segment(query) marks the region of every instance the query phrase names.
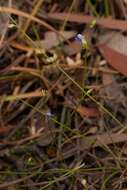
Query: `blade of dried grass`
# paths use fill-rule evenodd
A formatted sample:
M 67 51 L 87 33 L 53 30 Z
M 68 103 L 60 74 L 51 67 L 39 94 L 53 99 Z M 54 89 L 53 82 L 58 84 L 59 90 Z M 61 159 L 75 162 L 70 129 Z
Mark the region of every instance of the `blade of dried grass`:
M 41 78 L 41 72 L 40 74 L 39 70 L 30 68 L 26 67 L 28 68 L 24 67 L 16 66 L 18 67 L 13 66 L 9 69 L 12 71 L 19 71 L 29 73 L 40 78 Z
M 26 177 L 19 178 L 15 180 L 9 182 L 5 182 L 0 184 L 0 188 L 2 189 L 7 187 L 10 186 L 23 182 L 31 178 L 37 174 L 39 172 L 36 171 L 34 172 L 30 175 L 24 176 Z
M 44 75 L 42 74 L 41 73 L 39 70 L 26 67 L 21 67 L 19 66 L 15 67 L 13 66 L 9 69 L 12 71 L 18 71 L 25 72 L 29 74 L 33 75 L 40 78 L 42 80 L 43 80 L 44 83 L 47 89 L 49 88 L 50 84 L 48 80 L 47 81 L 46 77 L 42 76 Z
M 96 147 L 100 147 L 108 145 L 113 144 L 124 142 L 126 142 L 127 140 L 127 134 L 111 133 L 110 132 L 110 136 L 108 133 L 105 133 L 101 135 L 94 135 L 87 137 L 83 137 L 80 141 L 80 150 L 82 151 L 90 149 L 91 147 L 96 148 Z M 63 157 L 61 157 L 65 159 L 69 158 L 69 157 L 74 155 L 77 151 L 77 147 L 75 147 L 68 151 L 66 151 L 63 153 Z
M 0 12 L 6 13 L 10 13 L 23 17 L 30 19 L 30 20 L 35 22 L 48 29 L 54 32 L 59 36 L 60 36 L 64 39 L 65 39 L 68 44 L 71 46 L 71 45 L 70 41 L 66 39 L 65 38 L 62 34 L 49 24 L 42 20 L 41 20 L 38 18 L 27 13 L 13 8 L 3 7 L 0 6 Z
M 33 98 L 42 97 L 43 95 L 41 91 L 36 91 L 34 92 L 30 92 L 21 94 L 13 95 L 6 96 L 2 97 L 0 95 L 0 99 L 2 99 L 4 101 L 12 101 L 22 99 L 29 98 Z
M 31 16 L 35 16 L 38 11 L 44 0 L 40 0 L 38 1 L 37 1 L 31 13 Z M 22 35 L 23 37 L 26 32 L 31 22 L 31 19 L 29 19 L 24 23 L 24 27 L 22 29 Z
M 9 17 L 11 15 L 6 14 L 6 15 L 3 16 L 7 19 L 4 20 L 6 20 L 6 24 L 4 21 L 4 27 L 1 27 L 1 31 L 2 35 L 0 41 L 0 49 L 2 47 L 2 43 L 3 43 L 5 37 L 8 30 L 9 20 L 10 22 Z M 11 7 L 12 5 L 12 0 L 8 0 L 8 6 Z

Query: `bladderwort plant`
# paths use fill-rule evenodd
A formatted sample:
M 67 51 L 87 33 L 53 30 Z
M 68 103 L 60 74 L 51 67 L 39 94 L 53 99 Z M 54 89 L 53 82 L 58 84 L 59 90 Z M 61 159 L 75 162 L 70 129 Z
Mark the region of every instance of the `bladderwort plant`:
M 87 90 L 85 90 L 74 80 L 63 70 L 65 69 L 62 69 L 58 64 L 56 65 L 61 72 L 69 79 L 80 89 L 84 96 L 85 98 L 85 96 L 89 98 L 91 100 L 98 105 L 103 112 L 108 114 L 120 127 L 120 128 L 125 129 L 126 129 L 124 125 L 107 109 L 91 95 L 91 91 L 90 89 L 86 91 Z M 46 116 L 46 120 L 49 121 L 47 120 L 52 120 L 53 122 L 57 124 L 62 128 L 69 131 L 72 131 L 69 127 L 64 124 L 60 123 L 57 119 L 57 117 L 50 113 L 43 113 L 36 108 L 35 108 L 31 105 L 30 105 L 24 101 L 22 99 L 21 101 L 23 102 L 32 108 L 32 109 L 37 111 Z M 84 50 L 90 50 L 89 46 L 86 39 L 82 34 L 78 34 L 76 37 L 76 40 L 80 43 L 81 43 L 83 51 Z M 84 137 L 84 135 L 77 133 L 79 134 L 75 133 L 80 137 Z M 111 151 L 110 151 L 115 158 L 117 156 Z M 105 130 L 108 132 L 108 129 Z M 110 132 L 109 135 L 110 137 Z M 115 144 L 114 145 L 116 148 Z
M 118 125 L 118 126 L 124 130 L 126 129 L 126 125 L 125 127 L 112 113 L 99 102 L 91 95 L 91 90 L 86 90 L 77 83 L 71 76 L 67 74 L 64 70 L 59 64 L 59 62 L 55 62 L 57 61 L 51 58 L 53 57 L 48 57 L 48 56 L 44 50 L 45 49 L 40 50 L 39 48 L 39 54 L 42 54 L 47 61 L 50 58 L 51 61 L 50 64 L 55 64 L 55 65 L 61 72 L 62 73 L 74 84 L 81 90 L 82 94 L 84 97 L 88 97 L 91 100 L 97 105 L 98 105 L 101 110 L 105 113 L 109 115 Z M 32 108 L 34 110 L 40 113 L 46 117 L 47 122 L 49 121 L 47 120 L 52 120 L 52 121 L 60 126 L 63 130 L 72 132 L 74 134 L 78 135 L 80 137 L 84 137 L 84 134 L 79 134 L 79 132 L 74 133 L 70 127 L 65 124 L 62 123 L 58 121 L 57 116 L 51 115 L 50 113 L 47 117 L 47 113 L 43 113 L 37 108 L 29 104 L 25 101 L 20 99 L 20 101 Z M 82 47 L 82 51 L 87 52 L 85 51 L 90 51 L 90 47 L 88 42 L 86 38 L 86 37 L 81 34 L 76 34 L 78 35 L 74 38 L 80 43 L 81 43 Z M 29 40 L 32 46 L 35 47 L 35 51 L 37 48 L 37 53 L 36 51 L 34 52 L 38 54 L 38 47 L 34 46 L 34 42 L 25 32 L 25 37 Z M 16 27 L 22 32 L 21 28 L 19 28 L 16 22 L 12 19 L 13 22 L 15 26 Z M 96 23 L 96 21 L 94 21 L 92 25 L 92 28 Z M 65 135 L 67 139 L 69 138 Z M 108 129 L 105 130 L 108 132 Z M 109 135 L 110 137 L 110 132 Z M 43 94 L 42 95 L 43 97 Z
M 68 75 L 57 63 L 57 66 L 62 73 L 70 80 L 71 80 L 73 84 L 74 84 L 80 89 L 82 93 L 94 102 L 99 106 L 101 110 L 108 114 L 112 119 L 114 119 L 117 124 L 121 127 L 125 129 L 125 126 L 107 109 L 97 101 L 93 97 L 90 90 L 85 90 L 75 81 Z M 46 116 L 47 121 L 51 120 L 55 123 L 59 124 L 61 127 L 65 128 L 67 127 L 69 131 L 69 127 L 66 126 L 60 123 L 54 116 L 51 112 L 43 113 L 39 110 L 35 108 L 31 105 L 22 100 L 21 101 L 26 104 L 34 110 L 40 113 L 41 114 Z M 69 173 L 67 172 L 62 176 L 56 179 L 55 179 L 48 181 L 44 188 L 43 186 L 42 189 L 46 188 L 53 185 L 54 183 L 65 180 L 65 178 L 73 175 L 73 173 L 70 168 Z M 82 50 L 85 51 L 87 49 L 89 52 L 89 46 L 86 37 L 81 34 L 78 34 L 76 37 L 78 42 L 81 43 L 82 47 Z M 30 37 L 26 34 L 24 35 L 33 43 L 31 43 L 34 47 L 34 43 Z M 102 190 L 103 188 L 103 187 L 108 180 L 107 178 L 102 186 Z M 54 59 L 51 60 L 51 64 L 54 64 Z M 47 59 L 48 57 L 46 53 L 45 52 L 44 55 Z M 43 50 L 38 52 L 41 54 L 43 54 Z
M 88 97 L 90 98 L 88 99 L 90 99 L 99 106 L 102 111 L 104 111 L 104 113 L 107 113 L 120 127 L 125 129 L 126 128 L 113 114 L 106 108 L 94 98 L 90 94 L 91 91 L 87 90 L 89 91 L 86 91 L 75 81 L 60 67 L 59 68 L 63 74 L 64 73 L 79 89 L 83 92 L 83 94 Z M 90 48 L 90 47 L 85 37 L 86 36 L 84 36 L 81 34 L 77 34 L 76 38 L 75 39 L 80 43 L 81 43 L 83 50 L 89 50 Z
M 56 62 L 56 57 L 55 59 L 51 57 L 50 58 L 50 62 L 51 64 L 55 64 L 58 69 L 70 80 L 72 81 L 72 83 L 76 85 L 83 94 L 85 96 L 92 100 L 95 104 L 99 106 L 102 111 L 107 114 L 117 123 L 119 127 L 125 130 L 126 128 L 126 126 L 119 121 L 114 115 L 113 113 L 112 113 L 99 102 L 91 95 L 89 90 L 84 90 L 84 88 L 83 88 L 74 80 L 69 76 L 59 64 L 60 63 Z M 87 39 L 86 38 L 86 37 L 81 34 L 77 34 L 75 38 L 75 40 L 82 44 L 82 50 L 85 51 L 87 50 L 88 51 L 90 50 L 90 46 Z M 35 50 L 37 48 L 36 45 L 33 40 L 25 33 L 25 37 L 30 41 L 31 45 L 35 47 Z M 47 61 L 49 58 L 45 51 L 44 50 L 44 49 L 40 50 L 39 49 L 39 54 L 42 54 L 46 59 Z M 17 27 L 22 33 L 22 29 L 20 28 L 19 27 L 15 20 L 11 18 L 12 21 L 15 27 Z M 94 24 L 96 23 L 94 20 Z M 35 44 L 35 46 L 33 45 Z M 38 52 L 38 49 L 37 50 Z M 53 56 L 54 58 L 54 55 Z

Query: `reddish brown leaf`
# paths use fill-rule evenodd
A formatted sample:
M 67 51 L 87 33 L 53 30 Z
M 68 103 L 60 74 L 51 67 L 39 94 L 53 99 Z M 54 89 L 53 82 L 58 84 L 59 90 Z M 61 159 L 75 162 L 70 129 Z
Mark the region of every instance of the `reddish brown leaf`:
M 5 126 L 0 126 L 0 134 L 9 132 L 10 130 L 14 128 L 14 126 L 10 126 L 4 127 Z
M 97 46 L 102 54 L 103 56 L 112 67 L 117 70 L 124 75 L 127 76 L 127 57 L 126 55 L 116 51 L 117 50 L 114 50 L 103 44 L 97 44 Z
M 112 29 L 125 30 L 127 30 L 127 21 L 115 19 L 107 18 L 98 18 L 91 16 L 78 14 L 64 13 L 49 13 L 48 16 L 50 19 L 54 19 L 64 21 L 66 17 L 68 19 L 66 20 L 70 22 L 83 23 L 89 23 L 93 20 L 96 20 L 96 23 L 101 26 Z
M 85 116 L 88 117 L 92 117 L 93 118 L 100 117 L 100 111 L 96 108 L 94 108 L 90 107 L 92 108 L 88 107 L 80 106 L 75 110 L 83 117 Z
M 49 157 L 50 155 L 51 158 L 56 156 L 56 148 L 54 147 L 48 147 L 46 150 L 46 151 Z

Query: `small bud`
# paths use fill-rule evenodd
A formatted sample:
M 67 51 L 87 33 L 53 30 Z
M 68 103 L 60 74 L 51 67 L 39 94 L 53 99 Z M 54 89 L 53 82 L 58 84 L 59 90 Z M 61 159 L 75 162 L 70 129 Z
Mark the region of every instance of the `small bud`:
M 90 24 L 90 28 L 94 28 L 96 26 L 97 22 L 95 19 L 93 20 L 92 20 Z
M 81 182 L 84 187 L 86 187 L 87 183 L 86 179 L 82 179 Z

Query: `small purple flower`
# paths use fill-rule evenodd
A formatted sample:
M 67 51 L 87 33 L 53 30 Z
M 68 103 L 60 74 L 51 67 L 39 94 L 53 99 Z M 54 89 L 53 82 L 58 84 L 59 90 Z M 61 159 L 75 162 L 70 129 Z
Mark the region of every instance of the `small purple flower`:
M 46 113 L 44 114 L 48 117 L 50 117 L 55 116 L 49 111 Z
M 75 38 L 76 42 L 78 42 L 82 43 L 82 41 L 84 38 L 85 37 L 81 34 L 77 34 Z
M 52 117 L 55 115 L 53 114 L 49 111 L 45 113 L 46 119 L 47 124 L 49 120 L 53 118 Z

